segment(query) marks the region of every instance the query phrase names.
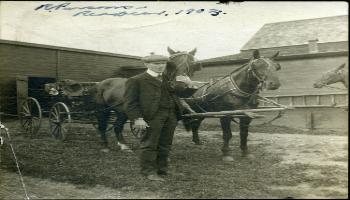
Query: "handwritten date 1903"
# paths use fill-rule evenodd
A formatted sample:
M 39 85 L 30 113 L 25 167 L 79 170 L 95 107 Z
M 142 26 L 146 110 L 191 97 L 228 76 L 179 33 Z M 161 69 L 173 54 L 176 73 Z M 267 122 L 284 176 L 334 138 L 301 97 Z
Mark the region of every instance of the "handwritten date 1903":
M 129 5 L 117 6 L 82 6 L 84 7 L 76 6 L 72 6 L 71 3 L 63 3 L 61 4 L 43 4 L 39 6 L 34 9 L 35 11 L 39 11 L 39 10 L 51 12 L 66 11 L 75 11 L 73 10 L 80 11 L 73 14 L 74 17 L 81 16 L 120 16 L 118 17 L 125 16 L 131 16 L 154 15 L 162 16 L 177 15 L 184 15 L 203 14 L 208 13 L 212 16 L 217 16 L 221 14 L 227 14 L 221 10 L 217 9 L 193 9 L 195 8 L 177 10 L 176 12 L 164 11 L 166 10 L 154 12 L 149 10 L 148 6 L 143 6 L 139 7 Z M 103 11 L 101 12 L 98 11 Z
M 204 13 L 206 11 L 213 16 L 216 16 L 220 14 L 220 13 L 225 14 L 227 14 L 222 11 L 223 10 L 213 9 L 206 10 L 204 9 L 196 9 L 190 8 L 192 9 L 180 10 L 176 12 L 175 11 L 175 15 L 182 14 L 187 14 L 200 13 Z

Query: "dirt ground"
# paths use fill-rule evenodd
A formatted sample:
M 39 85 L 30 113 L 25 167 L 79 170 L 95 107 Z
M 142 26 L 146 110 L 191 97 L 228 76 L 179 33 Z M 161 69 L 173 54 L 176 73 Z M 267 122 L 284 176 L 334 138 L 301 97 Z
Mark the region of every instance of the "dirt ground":
M 111 150 L 108 154 L 100 151 L 99 137 L 92 126 L 88 125 L 76 124 L 70 127 L 70 134 L 64 142 L 54 140 L 50 137 L 48 129 L 45 125 L 36 139 L 30 139 L 24 137 L 16 122 L 5 123 L 11 132 L 13 146 L 21 169 L 28 194 L 31 199 L 106 198 L 244 198 L 348 198 L 348 134 L 344 133 L 299 131 L 281 127 L 252 127 L 248 142 L 250 157 L 241 157 L 239 147 L 239 137 L 236 131 L 231 141 L 232 154 L 235 160 L 231 163 L 226 163 L 221 160 L 222 133 L 220 129 L 202 127 L 200 134 L 204 144 L 200 146 L 192 144 L 191 135 L 179 126 L 175 135 L 170 164 L 170 174 L 165 183 L 150 182 L 139 175 L 137 152 L 138 142 L 127 129 L 124 133 L 134 153 L 122 152 L 116 144 L 114 135 L 110 133 L 109 138 Z M 23 199 L 25 196 L 12 154 L 10 147 L 10 141 L 5 140 L 5 144 L 1 146 L 0 181 L 0 199 Z

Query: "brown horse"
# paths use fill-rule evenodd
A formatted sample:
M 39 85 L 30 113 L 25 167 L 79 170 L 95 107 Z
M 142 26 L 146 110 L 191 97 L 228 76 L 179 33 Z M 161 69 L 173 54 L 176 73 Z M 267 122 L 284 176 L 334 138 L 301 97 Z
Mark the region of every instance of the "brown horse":
M 93 88 L 90 92 L 97 106 L 96 109 L 100 112 L 96 112 L 96 116 L 98 120 L 98 129 L 101 135 L 101 138 L 104 146 L 107 147 L 108 143 L 106 134 L 106 130 L 108 125 L 108 121 L 112 110 L 116 113 L 117 118 L 114 124 L 114 131 L 118 141 L 118 145 L 124 150 L 130 149 L 126 146 L 126 142 L 124 138 L 122 133 L 124 125 L 127 121 L 127 116 L 123 109 L 123 94 L 124 94 L 126 78 L 110 78 L 97 83 L 95 88 Z M 201 65 L 197 63 L 194 57 L 196 49 L 189 52 L 176 52 L 168 47 L 168 51 L 170 54 L 170 60 L 167 64 L 166 70 L 163 74 L 168 80 L 172 81 L 171 85 L 184 89 L 188 86 L 184 85 L 175 81 L 177 76 L 186 76 L 190 77 L 193 76 L 194 72 L 201 69 Z
M 343 83 L 343 84 L 347 89 L 348 87 L 349 74 L 347 68 L 345 68 L 346 63 L 345 65 L 345 63 L 338 67 L 329 71 L 328 71 L 322 75 L 323 76 L 319 79 L 313 84 L 314 88 L 321 88 L 325 86 L 339 82 Z
M 242 109 L 257 108 L 258 104 L 256 96 L 264 85 L 268 90 L 274 90 L 279 88 L 280 84 L 276 71 L 281 68 L 279 64 L 274 61 L 274 58 L 278 56 L 278 52 L 271 58 L 260 57 L 259 52 L 254 50 L 253 56 L 249 63 L 244 65 L 223 78 L 211 84 L 207 84 L 198 89 L 192 96 L 191 98 L 185 98 L 186 102 L 198 113 L 207 112 L 217 112 L 222 111 Z M 229 155 L 229 142 L 232 136 L 231 129 L 231 116 L 220 117 L 221 126 L 223 131 L 223 138 L 224 142 L 222 150 L 224 161 L 233 161 L 233 157 Z M 249 117 L 240 117 L 239 121 L 240 129 L 240 147 L 244 156 L 248 153 L 247 141 L 249 124 L 253 120 Z M 185 128 L 192 128 L 193 142 L 200 144 L 198 133 L 199 126 L 204 118 L 200 118 L 197 120 L 187 119 L 187 120 L 192 120 L 192 122 L 183 124 L 191 124 Z

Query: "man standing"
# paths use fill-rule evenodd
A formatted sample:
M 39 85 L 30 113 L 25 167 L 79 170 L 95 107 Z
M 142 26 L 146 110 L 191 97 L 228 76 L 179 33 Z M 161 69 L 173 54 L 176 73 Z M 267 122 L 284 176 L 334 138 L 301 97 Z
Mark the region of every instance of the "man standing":
M 177 123 L 177 119 L 176 114 L 178 109 L 176 96 L 169 91 L 168 81 L 164 80 L 162 75 L 166 67 L 168 61 L 168 57 L 152 54 L 142 59 L 148 69 L 147 71 L 143 73 L 130 78 L 126 83 L 126 87 L 124 95 L 124 108 L 136 131 L 145 131 L 141 138 L 140 151 L 140 157 L 141 173 L 150 180 L 157 181 L 165 181 L 160 175 L 167 175 L 168 163 L 168 158 L 172 143 L 174 133 Z

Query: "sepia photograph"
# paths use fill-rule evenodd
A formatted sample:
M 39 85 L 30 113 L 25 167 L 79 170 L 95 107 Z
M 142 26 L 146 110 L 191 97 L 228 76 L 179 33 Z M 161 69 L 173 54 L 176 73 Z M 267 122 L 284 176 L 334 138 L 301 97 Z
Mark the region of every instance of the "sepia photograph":
M 160 1 L 0 1 L 0 199 L 273 199 L 348 199 L 348 164 L 349 158 L 348 111 L 349 51 L 348 19 L 349 5 L 344 1 Z

